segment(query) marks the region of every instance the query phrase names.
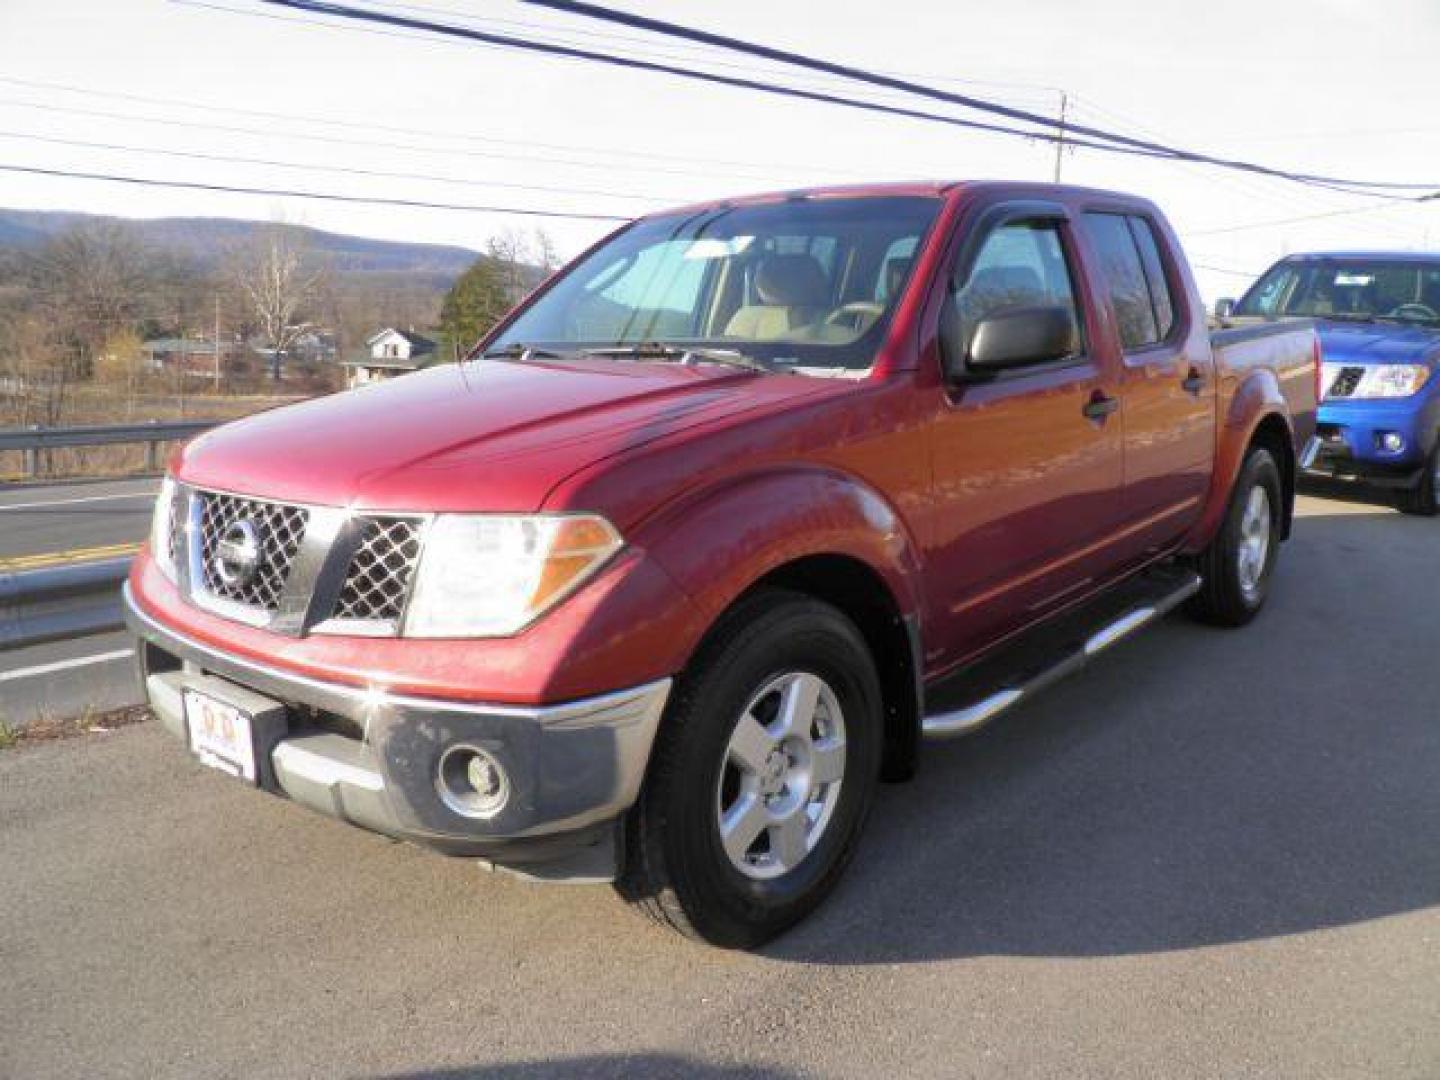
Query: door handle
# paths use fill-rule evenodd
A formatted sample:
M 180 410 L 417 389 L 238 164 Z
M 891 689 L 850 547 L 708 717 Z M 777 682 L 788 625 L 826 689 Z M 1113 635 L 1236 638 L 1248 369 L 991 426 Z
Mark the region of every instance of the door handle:
M 1198 395 L 1203 389 L 1205 384 L 1205 378 L 1197 368 L 1192 367 L 1187 376 L 1181 383 L 1182 388 L 1187 392 L 1194 395 Z
M 1088 419 L 1095 421 L 1102 422 L 1118 409 L 1120 404 L 1119 398 L 1106 395 L 1103 391 L 1096 390 L 1082 408 L 1083 415 Z

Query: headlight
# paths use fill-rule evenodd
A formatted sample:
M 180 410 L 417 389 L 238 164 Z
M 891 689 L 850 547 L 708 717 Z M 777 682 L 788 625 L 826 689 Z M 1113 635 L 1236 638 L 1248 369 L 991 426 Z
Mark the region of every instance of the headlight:
M 150 548 L 152 559 L 164 575 L 172 582 L 176 580 L 176 569 L 172 548 L 172 536 L 176 485 L 168 475 L 162 482 L 152 518 L 150 538 Z
M 619 534 L 605 519 L 594 515 L 440 515 L 430 523 L 403 632 L 410 637 L 495 637 L 513 635 L 580 586 L 623 546 Z
M 1430 373 L 1429 368 L 1422 365 L 1385 364 L 1367 367 L 1351 398 L 1399 398 L 1414 395 L 1426 382 Z

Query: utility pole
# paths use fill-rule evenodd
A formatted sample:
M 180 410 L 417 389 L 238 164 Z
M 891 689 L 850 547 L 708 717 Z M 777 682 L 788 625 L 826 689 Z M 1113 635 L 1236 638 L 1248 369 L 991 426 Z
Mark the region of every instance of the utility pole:
M 220 318 L 220 299 L 217 291 L 214 300 L 214 368 L 213 372 L 214 388 L 217 396 L 220 390 L 221 374 Z
M 1062 162 L 1066 147 L 1065 139 L 1066 127 L 1068 116 L 1068 95 L 1063 89 L 1060 93 L 1060 101 L 1058 131 L 1058 136 L 1055 142 L 1054 182 L 1060 183 L 1062 178 Z

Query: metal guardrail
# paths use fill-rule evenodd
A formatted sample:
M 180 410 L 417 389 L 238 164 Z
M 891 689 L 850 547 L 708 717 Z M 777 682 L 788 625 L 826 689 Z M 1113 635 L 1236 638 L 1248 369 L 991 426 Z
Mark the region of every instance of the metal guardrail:
M 129 556 L 0 575 L 0 651 L 25 647 L 122 628 L 123 622 L 120 600 L 120 588 L 130 568 Z
M 147 447 L 146 466 L 149 471 L 158 471 L 160 463 L 158 449 L 161 444 L 189 438 L 216 426 L 219 421 L 206 420 L 202 421 L 151 421 L 137 424 L 54 427 L 35 426 L 18 429 L 0 429 L 0 451 L 21 451 L 25 458 L 25 472 L 32 477 L 40 477 L 44 450 L 144 443 Z

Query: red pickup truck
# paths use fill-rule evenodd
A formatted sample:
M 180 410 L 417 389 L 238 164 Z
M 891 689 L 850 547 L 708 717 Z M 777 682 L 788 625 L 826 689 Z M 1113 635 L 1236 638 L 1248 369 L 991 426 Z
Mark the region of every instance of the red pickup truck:
M 1106 192 L 1030 184 L 957 183 L 814 190 L 715 202 L 643 218 L 604 240 L 526 299 L 465 362 L 229 423 L 177 452 L 157 507 L 152 536 L 127 585 L 126 605 L 152 710 L 205 764 L 364 828 L 543 878 L 614 881 L 622 894 L 677 930 L 724 946 L 755 946 L 792 924 L 822 900 L 852 855 L 879 780 L 909 776 L 924 739 L 968 733 L 1183 601 L 1210 621 L 1238 626 L 1261 610 L 1293 512 L 1297 451 L 1314 429 L 1318 347 L 1308 322 L 1270 322 L 1211 334 L 1173 231 L 1150 202 Z

